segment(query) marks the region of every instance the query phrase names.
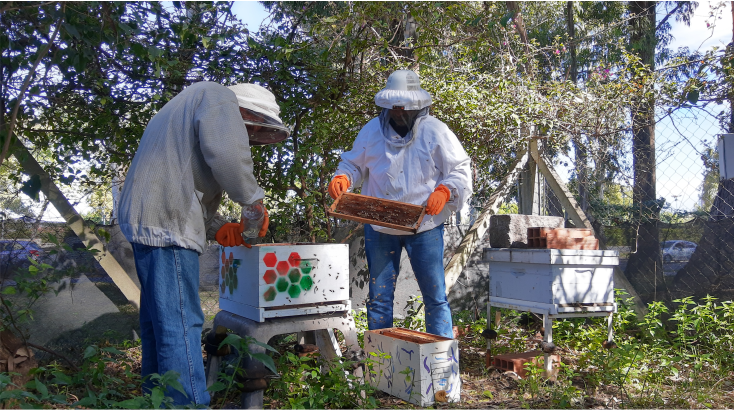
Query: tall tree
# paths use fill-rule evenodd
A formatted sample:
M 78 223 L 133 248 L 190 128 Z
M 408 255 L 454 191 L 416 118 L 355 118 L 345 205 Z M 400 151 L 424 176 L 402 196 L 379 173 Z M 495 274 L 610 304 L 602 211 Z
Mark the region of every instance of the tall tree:
M 655 103 L 652 93 L 640 93 L 634 102 L 631 112 L 633 143 L 633 163 L 634 171 L 633 204 L 636 209 L 637 236 L 634 250 L 629 259 L 625 274 L 644 300 L 657 299 L 657 289 L 664 289 L 664 280 L 660 247 L 658 223 L 661 206 L 656 197 L 655 126 Z M 633 1 L 629 3 L 630 18 L 630 46 L 637 59 L 636 75 L 631 80 L 642 89 L 648 89 L 655 66 L 656 32 L 656 1 Z

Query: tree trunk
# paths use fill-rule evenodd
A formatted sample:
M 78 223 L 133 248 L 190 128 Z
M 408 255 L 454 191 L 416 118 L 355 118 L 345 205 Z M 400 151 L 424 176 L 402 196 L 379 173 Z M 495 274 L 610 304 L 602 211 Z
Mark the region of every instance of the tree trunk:
M 566 10 L 567 28 L 569 39 L 570 63 L 569 80 L 576 84 L 578 75 L 577 68 L 577 58 L 575 38 L 575 20 L 573 10 L 573 4 L 572 0 L 567 2 Z
M 633 191 L 633 203 L 635 207 L 637 231 L 635 249 L 628 262 L 625 274 L 641 296 L 646 302 L 659 299 L 658 291 L 664 292 L 666 288 L 664 280 L 659 239 L 659 231 L 658 224 L 660 208 L 656 201 L 655 136 L 654 100 L 642 94 L 635 102 L 631 110 L 633 139 L 634 184 Z M 656 40 L 655 35 L 656 20 L 655 7 L 656 2 L 644 1 L 634 1 L 629 4 L 630 12 L 634 16 L 630 21 L 631 47 L 641 60 L 642 72 L 652 72 L 654 68 L 654 60 Z M 644 86 L 647 80 L 644 73 L 633 80 Z
M 588 160 L 588 156 L 582 138 L 581 134 L 575 134 L 572 139 L 574 147 L 576 171 L 579 197 L 579 205 L 586 214 L 588 208 L 588 172 L 587 168 Z M 568 79 L 575 84 L 578 80 L 577 57 L 575 39 L 575 21 L 572 1 L 568 1 L 566 5 L 566 14 L 567 32 L 569 39 L 569 43 L 570 63 L 568 75 Z

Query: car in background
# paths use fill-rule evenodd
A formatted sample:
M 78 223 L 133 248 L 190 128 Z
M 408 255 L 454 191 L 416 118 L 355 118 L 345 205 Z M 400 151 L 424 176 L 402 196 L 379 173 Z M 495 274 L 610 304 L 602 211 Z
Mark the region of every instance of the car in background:
M 662 254 L 664 263 L 668 263 L 676 261 L 688 261 L 697 248 L 697 244 L 693 242 L 681 240 L 670 240 L 661 243 Z
M 4 271 L 9 268 L 13 268 L 26 267 L 30 265 L 29 258 L 38 262 L 45 254 L 45 253 L 38 244 L 32 241 L 14 240 L 0 240 L 0 270 Z

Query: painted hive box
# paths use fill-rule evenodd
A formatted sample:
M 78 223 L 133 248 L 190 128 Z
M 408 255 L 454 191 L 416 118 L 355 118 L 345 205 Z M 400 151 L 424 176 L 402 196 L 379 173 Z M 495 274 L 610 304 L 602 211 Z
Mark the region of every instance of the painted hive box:
M 375 363 L 370 380 L 373 385 L 385 392 L 419 406 L 425 406 L 438 402 L 456 402 L 460 401 L 461 382 L 459 368 L 459 350 L 457 341 L 439 336 L 400 328 L 385 329 L 366 331 L 364 335 L 364 350 Z
M 335 310 L 346 310 L 343 305 L 349 305 L 349 275 L 348 244 L 312 244 L 260 244 L 249 248 L 243 247 L 220 247 L 220 278 L 219 283 L 220 309 L 261 322 L 266 318 L 309 314 L 335 311 L 334 305 L 343 306 Z

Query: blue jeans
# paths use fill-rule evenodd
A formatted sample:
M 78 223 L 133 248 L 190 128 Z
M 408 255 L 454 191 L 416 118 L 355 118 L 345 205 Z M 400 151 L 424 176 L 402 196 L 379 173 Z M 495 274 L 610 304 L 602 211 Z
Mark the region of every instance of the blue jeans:
M 210 396 L 207 391 L 201 346 L 201 336 L 204 317 L 199 298 L 199 259 L 196 251 L 175 246 L 165 247 L 156 247 L 133 243 L 136 269 L 141 286 L 140 321 L 142 348 L 142 377 L 154 373 L 163 374 L 170 370 L 177 372 L 186 396 L 176 390 L 169 388 L 166 394 L 173 399 L 175 405 L 182 406 L 192 403 L 209 406 Z M 152 384 L 148 382 L 143 385 L 144 391 L 150 391 Z
M 405 248 L 422 294 L 425 308 L 427 332 L 453 339 L 451 311 L 447 301 L 443 262 L 444 243 L 443 238 L 444 227 L 441 225 L 433 229 L 413 235 L 393 235 L 376 232 L 370 225 L 365 225 L 365 247 L 370 277 L 367 310 L 368 325 L 370 330 L 393 327 L 393 310 L 395 286 L 400 269 L 401 248 Z

